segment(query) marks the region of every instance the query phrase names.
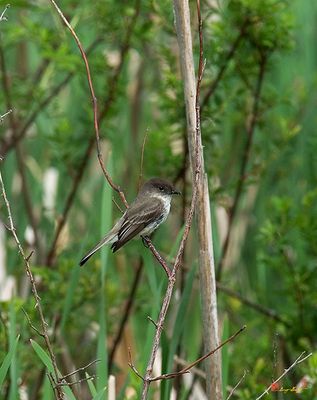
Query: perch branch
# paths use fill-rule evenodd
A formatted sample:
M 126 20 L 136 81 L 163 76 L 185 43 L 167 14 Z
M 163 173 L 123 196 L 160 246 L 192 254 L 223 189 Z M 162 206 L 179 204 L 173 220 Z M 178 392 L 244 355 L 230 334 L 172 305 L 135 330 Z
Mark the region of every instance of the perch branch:
M 198 187 L 201 176 L 201 164 L 202 156 L 201 152 L 200 125 L 200 106 L 199 102 L 200 96 L 200 89 L 204 66 L 203 56 L 202 37 L 200 10 L 200 5 L 199 0 L 197 2 L 197 8 L 200 31 L 200 43 L 199 64 L 195 97 L 196 122 L 195 127 L 194 154 L 193 179 L 193 190 L 189 212 L 187 216 L 184 230 L 180 245 L 171 271 L 169 277 L 168 284 L 159 315 L 151 352 L 144 379 L 141 399 L 145 400 L 147 397 L 152 377 L 151 376 L 159 345 L 162 331 L 169 305 L 171 300 L 176 278 L 176 274 L 182 262 L 186 242 L 188 237 L 192 222 L 197 199 Z
M 85 65 L 88 83 L 92 101 L 93 105 L 94 121 L 94 127 L 96 136 L 97 154 L 100 165 L 104 175 L 109 184 L 119 195 L 122 201 L 126 207 L 129 207 L 124 194 L 120 187 L 115 184 L 112 179 L 105 167 L 101 151 L 100 140 L 99 128 L 98 115 L 98 108 L 97 99 L 94 90 L 88 60 L 80 40 L 76 33 L 54 0 L 49 0 L 53 5 L 63 21 L 71 33 L 74 38 L 79 49 Z
M 60 235 L 66 223 L 67 218 L 74 201 L 80 183 L 89 161 L 93 147 L 94 139 L 92 136 L 89 141 L 80 164 L 77 169 L 75 177 L 72 183 L 71 189 L 65 203 L 64 209 L 57 225 L 54 238 L 47 256 L 47 265 L 51 266 L 53 264 L 55 256 L 57 243 Z M 139 7 L 136 7 L 140 0 L 136 0 L 137 2 L 134 14 L 128 26 L 125 37 L 121 46 L 120 55 L 120 60 L 114 72 L 108 80 L 107 87 L 109 88 L 106 100 L 103 102 L 104 106 L 98 120 L 98 126 L 99 126 L 110 110 L 115 98 L 115 94 L 121 71 L 128 51 L 130 47 L 132 32 L 135 26 L 136 20 L 139 14 Z
M 154 378 L 151 378 L 151 382 L 166 379 L 171 379 L 189 372 L 193 368 L 198 364 L 206 359 L 212 355 L 220 349 L 225 345 L 235 339 L 240 333 L 246 329 L 246 326 L 241 327 L 237 332 L 227 339 L 214 349 L 208 353 L 191 363 L 179 371 L 174 373 L 164 374 Z

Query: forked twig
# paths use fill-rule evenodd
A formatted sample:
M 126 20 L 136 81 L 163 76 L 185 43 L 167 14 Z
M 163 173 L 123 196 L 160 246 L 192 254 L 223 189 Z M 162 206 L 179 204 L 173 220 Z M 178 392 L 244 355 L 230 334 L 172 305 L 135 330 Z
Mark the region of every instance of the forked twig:
M 145 382 L 147 381 L 152 382 L 162 380 L 166 380 L 174 378 L 185 374 L 190 372 L 190 370 L 203 361 L 215 353 L 228 343 L 234 340 L 240 333 L 246 329 L 246 326 L 244 326 L 235 333 L 210 352 L 204 355 L 193 362 L 187 365 L 181 370 L 176 372 L 163 374 L 156 377 L 144 378 L 137 370 L 134 365 L 132 361 L 130 347 L 128 350 L 129 362 L 128 364 L 135 374 Z
M 311 353 L 307 354 L 309 355 L 304 355 L 307 353 L 304 351 L 298 356 L 291 366 L 284 370 L 284 371 L 275 381 L 271 383 L 261 395 L 256 398 L 256 400 L 260 400 L 263 397 L 270 392 L 272 385 L 277 383 L 278 382 L 289 372 L 296 366 L 307 359 L 308 358 L 313 354 Z
M 241 327 L 237 332 L 227 339 L 214 349 L 208 353 L 191 363 L 178 372 L 165 374 L 159 376 L 151 379 L 152 382 L 155 381 L 166 379 L 170 379 L 184 374 L 190 372 L 191 369 L 215 353 L 219 350 L 225 345 L 235 339 L 240 333 L 246 329 L 246 326 Z

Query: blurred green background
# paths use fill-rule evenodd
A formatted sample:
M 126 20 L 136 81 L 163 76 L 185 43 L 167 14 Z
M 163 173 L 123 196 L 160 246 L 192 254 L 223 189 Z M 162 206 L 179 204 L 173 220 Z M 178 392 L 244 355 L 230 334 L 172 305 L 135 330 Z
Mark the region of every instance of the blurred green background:
M 216 265 L 222 264 L 218 294 L 220 333 L 224 340 L 246 323 L 247 330 L 222 350 L 224 399 L 246 369 L 247 375 L 232 397 L 238 399 L 256 398 L 303 351 L 314 352 L 316 347 L 317 311 L 317 138 L 316 131 L 317 80 L 316 65 L 317 3 L 312 0 L 202 0 L 206 66 L 202 87 L 202 130 L 206 168 L 210 185 Z M 141 382 L 128 367 L 128 346 L 139 371 L 145 371 L 154 334 L 153 326 L 147 317 L 157 318 L 166 284 L 166 275 L 140 241 L 134 241 L 114 255 L 106 248 L 80 269 L 77 264 L 85 252 L 101 238 L 120 213 L 112 198 L 122 207 L 119 198 L 106 183 L 98 163 L 95 148 L 92 106 L 83 62 L 73 39 L 48 1 L 15 0 L 5 14 L 9 20 L 0 22 L 1 115 L 11 108 L 14 112 L 1 123 L 0 154 L 4 159 L 1 168 L 17 231 L 27 254 L 34 249 L 31 261 L 61 374 L 66 374 L 96 359 L 102 360 L 85 371 L 95 380 L 74 385 L 69 395 L 78 399 L 107 398 L 108 377 L 111 372 L 116 378 L 117 399 L 139 399 Z M 107 167 L 116 183 L 124 190 L 129 202 L 135 197 L 140 180 L 142 144 L 146 135 L 142 180 L 158 175 L 174 182 L 184 195 L 174 201 L 171 216 L 154 236 L 154 244 L 169 261 L 173 259 L 190 200 L 191 180 L 187 150 L 185 109 L 172 5 L 170 1 L 131 1 L 97 0 L 93 2 L 64 0 L 59 5 L 75 29 L 87 51 L 99 107 L 102 150 Z M 21 258 L 10 233 L 6 230 L 7 212 L 1 200 L 0 261 L 0 399 L 53 399 L 43 360 L 44 341 L 30 327 L 23 309 L 38 328 L 39 320 Z M 180 369 L 182 360 L 188 362 L 200 357 L 203 341 L 197 260 L 198 250 L 195 229 L 193 225 L 162 339 L 160 357 L 163 373 Z M 204 378 L 193 373 L 188 377 L 152 385 L 150 399 L 204 399 Z M 317 398 L 317 355 L 312 356 L 281 381 L 286 388 L 294 387 L 306 376 L 310 383 L 301 394 L 269 394 L 274 398 L 282 399 L 294 396 L 309 400 Z M 199 58 L 195 2 L 191 2 L 195 60 Z M 73 379 L 85 378 L 85 372 L 80 372 Z M 7 2 L 0 1 L 2 11 Z

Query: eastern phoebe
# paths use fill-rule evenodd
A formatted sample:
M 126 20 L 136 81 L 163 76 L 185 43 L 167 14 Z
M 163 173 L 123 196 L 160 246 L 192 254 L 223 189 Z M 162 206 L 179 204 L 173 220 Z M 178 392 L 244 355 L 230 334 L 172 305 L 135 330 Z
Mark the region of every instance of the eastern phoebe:
M 105 244 L 112 244 L 111 249 L 115 252 L 137 235 L 141 236 L 147 236 L 157 229 L 160 224 L 165 221 L 169 213 L 172 195 L 177 194 L 181 194 L 168 182 L 158 178 L 152 178 L 143 184 L 136 198 L 110 231 L 97 245 L 84 256 L 80 262 L 81 266 L 85 264 L 88 259 Z

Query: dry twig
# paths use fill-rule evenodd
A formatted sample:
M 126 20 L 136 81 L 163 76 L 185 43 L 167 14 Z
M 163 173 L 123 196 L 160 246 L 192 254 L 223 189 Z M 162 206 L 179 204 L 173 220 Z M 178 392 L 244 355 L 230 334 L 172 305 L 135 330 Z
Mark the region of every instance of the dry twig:
M 202 158 L 201 154 L 200 123 L 200 107 L 199 103 L 201 82 L 204 68 L 202 42 L 202 34 L 200 37 L 200 52 L 198 74 L 196 89 L 195 103 L 196 117 L 196 124 L 194 146 L 193 186 L 192 197 L 189 212 L 186 219 L 184 231 L 178 251 L 171 271 L 169 275 L 168 284 L 159 315 L 151 353 L 144 378 L 141 399 L 145 400 L 147 397 L 150 384 L 153 378 L 151 377 L 155 360 L 159 346 L 161 334 L 172 295 L 176 278 L 176 274 L 182 262 L 185 246 L 192 223 L 197 197 L 199 182 L 201 178 L 201 162 Z M 197 9 L 200 18 L 200 4 L 197 0 Z
M 229 400 L 231 398 L 235 391 L 244 379 L 247 373 L 247 371 L 245 370 L 242 377 L 241 377 L 237 383 L 231 390 L 226 400 Z
M 307 353 L 305 351 L 301 353 L 293 363 L 291 366 L 284 370 L 284 371 L 275 381 L 271 383 L 261 395 L 256 398 L 256 400 L 259 400 L 271 391 L 271 387 L 278 382 L 289 372 L 296 366 L 307 359 L 308 358 L 313 354 L 311 353 L 307 354 L 309 355 L 304 355 Z
M 10 6 L 10 4 L 7 4 L 2 12 L 0 16 L 0 22 L 3 21 L 7 21 L 7 17 L 5 15 L 6 12 Z
M 93 105 L 94 121 L 94 126 L 96 137 L 97 150 L 97 154 L 100 165 L 105 177 L 112 188 L 114 190 L 118 193 L 122 201 L 126 207 L 129 207 L 124 194 L 120 187 L 115 184 L 112 179 L 105 167 L 101 151 L 100 140 L 99 128 L 98 115 L 98 111 L 97 98 L 96 98 L 93 86 L 92 81 L 89 64 L 84 50 L 80 40 L 76 33 L 54 0 L 49 0 L 53 5 L 57 11 L 63 21 L 71 33 L 74 38 L 79 49 L 85 65 L 87 76 L 89 88 Z
M 9 228 L 13 236 L 19 251 L 23 259 L 27 275 L 31 283 L 32 291 L 35 301 L 35 307 L 37 308 L 40 318 L 41 322 L 42 332 L 49 354 L 53 366 L 54 374 L 53 380 L 54 386 L 58 383 L 59 379 L 59 375 L 55 356 L 48 333 L 48 324 L 46 323 L 44 315 L 39 296 L 37 290 L 36 284 L 31 270 L 29 262 L 29 257 L 26 256 L 23 249 L 16 232 L 12 217 L 10 205 L 8 200 L 6 194 L 1 172 L 0 173 L 0 181 L 1 189 L 5 204 L 7 209 L 9 222 Z M 55 395 L 58 400 L 63 400 L 63 393 L 60 387 L 55 387 Z

